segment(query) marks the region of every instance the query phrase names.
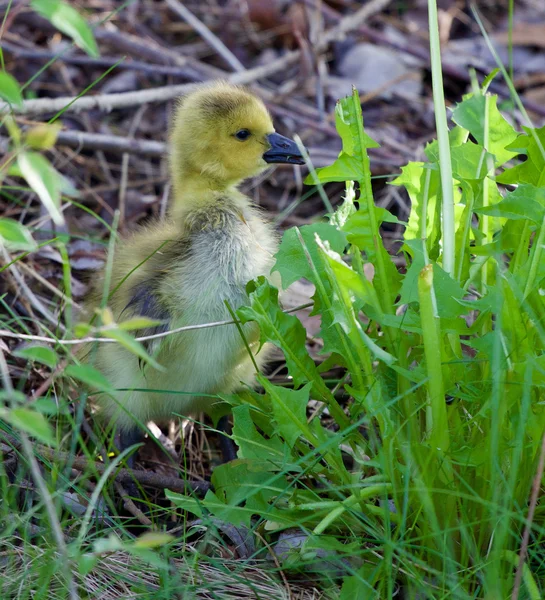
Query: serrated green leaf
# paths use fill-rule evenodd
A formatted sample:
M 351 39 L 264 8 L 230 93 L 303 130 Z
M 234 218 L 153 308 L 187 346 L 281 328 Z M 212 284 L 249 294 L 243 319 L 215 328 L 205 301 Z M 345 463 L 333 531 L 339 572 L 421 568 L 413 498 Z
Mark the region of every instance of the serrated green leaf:
M 396 267 L 384 246 L 378 230 L 381 222 L 385 220 L 396 223 L 396 218 L 385 209 L 373 206 L 375 213 L 376 230 L 374 230 L 367 203 L 361 202 L 359 210 L 350 216 L 343 227 L 343 231 L 346 233 L 348 241 L 356 246 L 366 254 L 367 261 L 373 264 L 376 270 L 383 267 L 388 286 L 387 290 L 383 287 L 381 279 L 377 277 L 374 282 L 378 295 L 392 302 L 397 295 L 400 276 Z
M 336 253 L 329 247 L 327 253 L 328 264 L 333 272 L 338 283 L 358 300 L 357 306 L 361 306 L 364 304 L 373 304 L 377 303 L 377 297 L 372 283 L 365 278 L 362 278 L 356 271 L 343 261 L 338 253 Z
M 338 229 L 342 229 L 342 227 L 350 216 L 352 214 L 357 211 L 354 204 L 355 200 L 355 195 L 354 182 L 349 180 L 346 183 L 346 190 L 343 202 L 343 204 L 336 209 L 329 219 L 329 223 Z
M 278 475 L 274 477 L 274 485 L 270 482 L 272 473 L 262 468 L 262 463 L 257 464 L 253 462 L 239 459 L 221 465 L 215 469 L 212 475 L 212 482 L 215 492 L 209 490 L 203 500 L 197 501 L 192 498 L 169 491 L 165 492 L 167 498 L 180 508 L 188 511 L 200 518 L 205 518 L 205 509 L 220 520 L 236 525 L 244 525 L 249 528 L 253 515 L 270 512 L 269 499 L 282 494 L 285 490 L 288 484 L 284 476 Z M 279 521 L 284 524 L 286 520 L 279 516 Z
M 490 153 L 486 151 L 483 147 L 468 140 L 467 142 L 460 146 L 453 147 L 451 150 L 451 158 L 453 174 L 456 179 L 467 181 L 484 179 L 487 175 L 489 171 L 489 165 L 493 163 L 494 156 Z
M 16 79 L 11 75 L 4 71 L 0 71 L 0 97 L 7 101 L 10 104 L 21 107 L 23 100 L 19 85 Z
M 39 440 L 49 445 L 55 446 L 56 442 L 52 427 L 42 413 L 26 408 L 15 408 L 10 410 L 1 410 L 0 415 L 13 426 L 18 429 L 25 432 Z
M 34 345 L 19 349 L 13 352 L 14 356 L 27 359 L 28 360 L 41 363 L 53 369 L 58 364 L 58 357 L 54 350 L 46 346 Z
M 497 96 L 474 95 L 468 97 L 456 106 L 452 117 L 455 122 L 469 131 L 481 146 L 484 145 L 486 134 L 488 134 L 488 145 L 487 150 L 495 156 L 495 166 L 500 166 L 512 158 L 516 153 L 506 148 L 516 139 L 518 134 L 512 126 L 505 119 L 497 108 Z M 462 148 L 466 148 L 467 144 L 464 144 Z M 484 131 L 487 126 L 487 132 Z
M 356 245 L 362 250 L 366 251 L 369 255 L 369 249 L 373 244 L 373 233 L 371 227 L 371 223 L 367 211 L 362 208 L 352 213 L 348 218 L 341 229 L 346 233 L 348 241 Z M 382 207 L 375 207 L 375 216 L 378 227 L 384 222 L 406 225 L 386 209 Z M 370 253 L 374 253 L 373 249 Z
M 441 225 L 438 216 L 438 194 L 440 187 L 440 176 L 436 163 L 411 162 L 403 167 L 401 175 L 391 182 L 393 186 L 405 186 L 411 200 L 411 211 L 407 227 L 404 234 L 405 240 L 426 237 L 428 248 L 433 247 L 441 233 Z M 425 222 L 425 232 L 422 231 Z
M 261 342 L 270 341 L 283 351 L 285 355 L 289 373 L 293 378 L 295 385 L 299 386 L 311 381 L 321 382 L 321 378 L 317 372 L 315 363 L 311 358 L 305 348 L 306 332 L 302 324 L 295 316 L 284 313 L 278 305 L 278 290 L 272 286 L 264 277 L 259 277 L 255 282 L 251 281 L 247 287 L 250 299 L 250 306 L 238 308 L 237 314 L 243 324 L 249 321 L 256 321 L 259 325 Z
M 31 5 L 34 10 L 51 22 L 58 30 L 72 38 L 75 44 L 91 56 L 95 58 L 99 57 L 99 52 L 92 31 L 84 19 L 75 8 L 60 0 L 32 0 Z
M 545 188 L 539 188 L 529 184 L 519 185 L 514 191 L 507 193 L 503 199 L 498 203 L 492 206 L 476 209 L 475 212 L 482 214 L 516 220 L 522 220 L 527 219 L 539 224 L 542 222 L 545 215 Z
M 362 149 L 380 147 L 364 130 L 363 139 L 360 138 L 360 134 L 358 121 L 360 117 L 354 105 L 354 96 L 352 95 L 338 101 L 335 108 L 335 118 L 336 128 L 342 140 L 342 150 L 337 159 L 332 165 L 316 169 L 316 175 L 320 183 L 339 181 L 360 181 L 365 177 Z M 306 184 L 311 185 L 317 183 L 312 172 L 305 180 Z
M 470 347 L 475 349 L 488 360 L 492 363 L 495 357 L 496 348 L 498 347 L 498 336 L 497 332 L 490 332 L 482 336 L 469 339 L 464 341 L 465 344 Z M 498 352 L 498 358 L 502 368 L 506 368 L 508 364 L 504 352 Z M 501 341 L 500 346 L 501 348 Z
M 13 219 L 7 218 L 0 218 L 0 243 L 3 243 L 8 250 L 13 251 L 31 251 L 35 250 L 37 246 L 28 229 L 23 225 Z
M 505 184 L 514 184 L 514 185 L 527 183 L 539 187 L 545 187 L 545 126 L 533 130 L 523 126 L 524 134 L 520 134 L 507 148 L 507 149 L 527 157 L 525 161 L 511 168 L 506 170 L 497 177 L 497 182 Z
M 65 371 L 66 375 L 84 383 L 98 390 L 107 391 L 111 391 L 112 387 L 109 381 L 100 371 L 89 365 L 69 365 Z
M 275 256 L 276 262 L 272 270 L 280 273 L 283 287 L 286 288 L 294 282 L 303 277 L 312 282 L 315 278 L 295 228 L 290 228 L 284 234 L 278 251 Z M 315 239 L 316 234 L 323 240 L 327 240 L 332 248 L 337 252 L 342 253 L 347 244 L 346 234 L 329 223 L 315 223 L 310 225 L 302 226 L 299 230 L 314 263 L 319 264 L 318 251 Z
M 291 448 L 301 435 L 310 441 L 315 439 L 307 422 L 306 413 L 306 409 L 309 399 L 311 384 L 308 384 L 299 390 L 294 390 L 279 386 L 273 386 L 264 376 L 258 376 L 259 381 L 271 399 L 274 417 L 278 425 L 278 430 Z
M 257 431 L 250 413 L 250 407 L 247 405 L 242 405 L 234 408 L 232 412 L 234 417 L 233 436 L 238 448 L 238 454 L 239 458 L 251 459 L 257 461 L 264 461 L 283 469 L 287 458 L 286 446 L 277 435 L 267 439 Z
M 363 344 L 377 359 L 391 365 L 396 359 L 377 344 L 364 332 L 360 322 L 356 317 L 356 313 L 361 307 L 361 303 L 356 301 L 357 297 L 362 298 L 364 303 L 373 305 L 380 311 L 380 306 L 377 295 L 371 283 L 364 277 L 359 276 L 354 270 L 343 262 L 341 256 L 331 250 L 326 243 L 319 241 L 320 255 L 326 266 L 326 274 L 331 285 L 331 308 L 327 311 L 322 308 L 322 334 L 324 339 L 324 347 L 329 351 L 334 351 L 348 359 L 354 352 L 350 347 L 349 339 L 354 346 Z M 332 344 L 325 333 L 325 327 L 334 328 L 335 324 L 339 324 L 348 338 L 339 343 Z
M 17 165 L 22 175 L 30 187 L 35 191 L 56 224 L 60 225 L 64 223 L 64 218 L 60 210 L 60 203 L 63 178 L 54 168 L 45 157 L 40 154 L 33 152 L 24 152 L 19 155 Z
M 236 525 L 242 524 L 250 527 L 252 515 L 268 513 L 270 509 L 269 500 L 284 494 L 288 484 L 285 476 L 279 474 L 274 477 L 274 482 L 271 482 L 272 476 L 271 470 L 264 463 L 238 459 L 222 465 L 214 470 L 211 479 L 215 492 L 208 492 L 205 498 L 205 506 L 218 518 Z
M 204 514 L 203 507 L 204 509 L 203 501 L 197 501 L 196 499 L 186 495 L 177 493 L 166 489 L 165 494 L 166 498 L 176 506 L 181 509 L 189 512 L 199 518 L 203 518 Z

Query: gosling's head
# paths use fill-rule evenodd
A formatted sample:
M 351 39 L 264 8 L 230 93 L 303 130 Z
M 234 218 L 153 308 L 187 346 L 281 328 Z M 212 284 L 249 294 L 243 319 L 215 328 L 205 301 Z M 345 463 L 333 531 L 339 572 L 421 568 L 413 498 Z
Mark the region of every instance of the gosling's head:
M 180 101 L 175 113 L 171 137 L 171 168 L 175 194 L 182 191 L 190 176 L 198 176 L 212 188 L 219 189 L 235 184 L 262 171 L 271 163 L 303 164 L 304 160 L 296 144 L 291 140 L 276 133 L 269 113 L 261 100 L 244 88 L 221 82 L 211 86 L 203 86 Z

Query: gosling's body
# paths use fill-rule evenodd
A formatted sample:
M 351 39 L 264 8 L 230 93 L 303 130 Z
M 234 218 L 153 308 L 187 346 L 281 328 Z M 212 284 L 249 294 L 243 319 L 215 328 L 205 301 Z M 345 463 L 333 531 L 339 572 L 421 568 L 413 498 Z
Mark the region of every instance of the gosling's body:
M 134 274 L 130 285 L 112 305 L 115 317 L 121 321 L 137 315 L 167 321 L 159 331 L 231 319 L 225 301 L 234 309 L 246 303 L 245 284 L 259 275 L 269 275 L 272 265 L 272 256 L 276 249 L 276 238 L 270 226 L 263 221 L 245 198 L 228 195 L 221 204 L 206 211 L 198 210 L 189 213 L 181 231 L 176 225 L 155 224 L 126 241 L 116 252 L 114 287 L 123 276 L 163 244 L 168 242 Z M 148 390 L 120 392 L 113 398 L 105 395 L 98 399 L 105 416 L 115 419 L 121 429 L 131 429 L 138 422 L 166 420 L 174 414 L 189 415 L 198 411 L 211 412 L 215 400 L 198 394 L 229 393 L 243 382 L 252 383 L 255 369 L 236 327 L 232 326 L 219 326 L 173 334 L 148 343 L 147 349 L 165 369 L 164 373 L 141 363 L 136 356 L 117 344 L 102 345 L 96 359 L 96 365 L 117 388 L 127 390 L 140 389 Z M 244 331 L 253 351 L 257 351 L 258 330 L 254 324 L 247 324 Z M 266 359 L 266 347 L 256 355 L 260 364 Z M 150 390 L 165 390 L 184 394 L 158 393 Z
M 225 301 L 235 310 L 248 301 L 245 288 L 248 281 L 262 275 L 269 277 L 277 244 L 277 238 L 271 225 L 266 222 L 248 198 L 236 189 L 237 183 L 267 167 L 267 162 L 302 162 L 294 145 L 286 150 L 289 140 L 275 134 L 270 117 L 260 100 L 244 90 L 221 84 L 213 88 L 201 90 L 183 101 L 176 114 L 172 138 L 171 168 L 174 200 L 166 219 L 144 227 L 116 246 L 110 288 L 114 291 L 108 302 L 117 323 L 136 315 L 162 320 L 162 326 L 138 333 L 151 334 L 181 327 L 231 319 Z M 165 370 L 161 371 L 142 361 L 118 344 L 101 344 L 87 355 L 118 391 L 113 395 L 102 394 L 97 400 L 102 416 L 114 422 L 124 432 L 150 420 L 163 421 L 175 414 L 190 415 L 200 411 L 211 413 L 217 400 L 207 396 L 234 391 L 243 382 L 251 384 L 255 376 L 255 368 L 237 328 L 232 324 L 177 333 L 147 342 L 146 349 Z M 259 365 L 266 359 L 267 347 L 259 349 L 257 325 L 250 323 L 244 326 L 244 333 Z M 103 287 L 102 277 L 97 283 L 88 303 L 89 312 L 100 303 Z M 279 158 L 283 147 L 286 159 Z

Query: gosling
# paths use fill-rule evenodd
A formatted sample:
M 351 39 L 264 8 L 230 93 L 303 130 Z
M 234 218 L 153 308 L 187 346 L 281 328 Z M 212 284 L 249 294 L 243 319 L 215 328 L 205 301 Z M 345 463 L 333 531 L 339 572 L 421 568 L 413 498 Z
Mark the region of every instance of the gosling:
M 247 282 L 261 275 L 269 278 L 277 243 L 275 232 L 248 198 L 236 188 L 241 182 L 263 171 L 272 163 L 305 164 L 296 143 L 275 132 L 271 117 L 262 101 L 246 89 L 224 83 L 200 88 L 180 101 L 175 112 L 171 134 L 170 166 L 173 200 L 165 218 L 142 227 L 116 246 L 110 280 L 108 304 L 118 322 L 137 315 L 161 321 L 161 326 L 147 329 L 141 335 L 154 334 L 181 327 L 230 319 L 225 301 L 235 310 L 249 301 L 245 289 Z M 116 391 L 112 395 L 102 394 L 97 399 L 100 415 L 116 425 L 121 434 L 121 448 L 142 439 L 141 425 L 149 421 L 165 422 L 175 414 L 187 416 L 202 412 L 213 415 L 217 401 L 209 396 L 234 392 L 243 383 L 252 384 L 255 374 L 255 368 L 239 332 L 234 325 L 179 332 L 149 341 L 145 348 L 165 370 L 154 369 L 118 344 L 100 344 L 86 358 L 106 376 Z M 243 326 L 244 335 L 259 367 L 267 359 L 267 347 L 259 348 L 259 331 L 255 322 Z M 97 281 L 87 303 L 88 312 L 91 316 L 102 298 L 105 282 L 103 274 Z

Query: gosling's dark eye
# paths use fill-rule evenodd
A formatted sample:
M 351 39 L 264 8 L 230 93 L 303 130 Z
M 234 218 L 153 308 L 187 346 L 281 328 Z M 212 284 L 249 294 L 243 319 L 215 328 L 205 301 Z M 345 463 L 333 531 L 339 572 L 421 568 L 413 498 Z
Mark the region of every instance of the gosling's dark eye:
M 238 131 L 235 134 L 236 139 L 243 141 L 247 140 L 251 135 L 250 131 L 246 129 L 242 129 Z

